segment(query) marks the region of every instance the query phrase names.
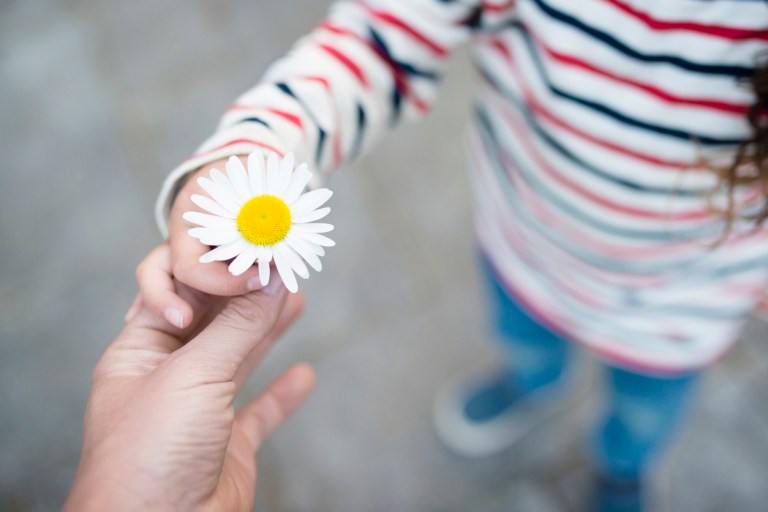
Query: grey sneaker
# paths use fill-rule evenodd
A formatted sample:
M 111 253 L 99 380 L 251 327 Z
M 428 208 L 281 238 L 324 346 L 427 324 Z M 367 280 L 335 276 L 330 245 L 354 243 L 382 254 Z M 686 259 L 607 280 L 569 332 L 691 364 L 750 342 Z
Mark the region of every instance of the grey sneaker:
M 532 430 L 549 419 L 567 410 L 587 389 L 587 372 L 582 369 L 583 365 L 573 365 L 581 368 L 565 374 L 550 384 L 521 396 L 515 393 L 508 385 L 502 374 L 483 373 L 460 376 L 448 382 L 439 392 L 433 404 L 433 419 L 437 435 L 449 449 L 459 455 L 467 457 L 482 457 L 499 453 L 511 447 Z

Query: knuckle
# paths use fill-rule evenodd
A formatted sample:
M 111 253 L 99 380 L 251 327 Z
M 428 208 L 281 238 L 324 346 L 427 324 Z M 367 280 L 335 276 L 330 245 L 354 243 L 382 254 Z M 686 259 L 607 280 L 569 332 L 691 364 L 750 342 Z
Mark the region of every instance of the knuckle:
M 135 276 L 138 282 L 141 282 L 145 271 L 146 265 L 146 259 L 140 262 L 137 266 L 135 270 Z
M 185 258 L 181 258 L 174 261 L 172 265 L 172 271 L 174 276 L 185 283 L 190 273 L 190 264 Z
M 263 304 L 251 299 L 247 296 L 240 296 L 231 300 L 222 312 L 223 317 L 231 324 L 236 325 L 247 325 L 249 330 L 256 328 L 262 328 L 270 325 L 273 316 L 269 308 L 265 308 Z

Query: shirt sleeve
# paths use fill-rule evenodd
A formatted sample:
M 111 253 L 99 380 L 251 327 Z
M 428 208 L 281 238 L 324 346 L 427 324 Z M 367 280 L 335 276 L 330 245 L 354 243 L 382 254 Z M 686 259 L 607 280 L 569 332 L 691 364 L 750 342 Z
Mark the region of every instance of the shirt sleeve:
M 331 6 L 328 16 L 308 35 L 297 42 L 289 53 L 273 63 L 257 85 L 239 97 L 224 114 L 215 133 L 204 142 L 193 155 L 174 170 L 164 182 L 156 207 L 156 219 L 163 235 L 167 234 L 166 219 L 172 200 L 188 174 L 206 164 L 233 155 L 247 154 L 257 149 L 283 154 L 292 150 L 298 161 L 307 162 L 313 172 L 312 187 L 321 184 L 337 169 L 366 151 L 381 135 L 404 119 L 418 119 L 426 114 L 435 100 L 437 86 L 451 49 L 469 37 L 473 24 L 480 12 L 480 0 L 357 0 L 337 2 Z

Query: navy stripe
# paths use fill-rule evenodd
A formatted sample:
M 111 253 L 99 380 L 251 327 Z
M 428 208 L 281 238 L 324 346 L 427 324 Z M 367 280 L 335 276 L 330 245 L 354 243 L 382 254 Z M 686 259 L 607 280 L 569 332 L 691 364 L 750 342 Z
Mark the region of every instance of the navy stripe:
M 547 4 L 542 0 L 531 0 L 542 11 L 554 19 L 571 26 L 608 45 L 618 51 L 630 57 L 644 62 L 657 63 L 666 63 L 690 71 L 699 73 L 740 77 L 747 77 L 752 75 L 755 70 L 751 67 L 722 64 L 705 64 L 691 61 L 676 55 L 658 54 L 644 54 L 626 45 L 614 37 L 600 30 L 590 26 L 575 17 L 557 10 Z
M 554 85 L 533 42 L 527 29 L 522 23 L 515 23 L 526 44 L 530 56 L 549 91 L 556 96 L 580 105 L 630 126 L 685 141 L 696 141 L 704 145 L 737 145 L 743 142 L 743 138 L 722 138 L 699 134 L 642 121 L 628 116 L 600 103 L 573 95 Z
M 315 157 L 315 165 L 319 168 L 321 164 L 322 155 L 327 137 L 326 131 L 322 127 L 312 111 L 303 101 L 302 99 L 297 96 L 287 84 L 283 82 L 279 82 L 274 85 L 280 90 L 298 102 L 310 118 L 314 123 L 318 131 L 318 139 Z
M 528 127 L 548 146 L 567 160 L 587 172 L 617 185 L 639 192 L 656 195 L 669 196 L 671 191 L 668 187 L 657 187 L 634 182 L 614 175 L 582 159 L 560 142 L 539 124 L 538 120 L 525 103 L 508 90 L 504 88 L 482 68 L 478 67 L 478 71 L 483 79 L 522 114 Z M 674 190 L 674 196 L 689 197 L 701 197 L 705 190 L 687 189 Z
M 354 143 L 349 154 L 348 159 L 351 160 L 358 156 L 362 148 L 362 142 L 366 126 L 366 118 L 365 111 L 362 106 L 358 102 L 357 107 L 357 126 Z
M 397 88 L 393 88 L 392 93 L 391 99 L 390 103 L 392 108 L 390 112 L 389 127 L 393 127 L 399 121 L 402 108 L 402 94 Z
M 260 124 L 266 127 L 271 129 L 270 125 L 267 122 L 260 118 L 256 117 L 250 117 L 242 119 L 233 124 L 252 122 L 250 123 L 255 123 Z
M 388 61 L 409 76 L 423 78 L 436 81 L 440 78 L 439 74 L 435 72 L 421 69 L 409 63 L 397 60 L 391 53 L 383 38 L 372 26 L 368 27 L 371 40 L 376 47 L 385 55 Z

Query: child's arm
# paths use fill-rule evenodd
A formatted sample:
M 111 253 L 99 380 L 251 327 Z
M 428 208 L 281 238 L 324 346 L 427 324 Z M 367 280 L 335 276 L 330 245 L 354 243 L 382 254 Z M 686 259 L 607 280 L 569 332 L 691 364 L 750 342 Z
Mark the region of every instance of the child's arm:
M 229 274 L 225 263 L 199 263 L 198 258 L 208 249 L 185 233 L 190 227 L 181 218 L 183 212 L 196 209 L 189 197 L 200 190 L 195 178 L 213 167 L 223 168 L 226 158 L 232 155 L 245 155 L 257 149 L 281 153 L 294 152 L 298 162 L 307 162 L 314 174 L 312 185 L 317 185 L 338 168 L 357 157 L 403 118 L 417 119 L 426 114 L 435 99 L 436 87 L 451 49 L 470 35 L 472 23 L 480 12 L 480 0 L 362 0 L 338 2 L 331 7 L 329 16 L 285 56 L 272 64 L 259 84 L 239 98 L 225 113 L 216 133 L 167 178 L 159 198 L 156 213 L 161 229 L 168 234 L 171 253 L 167 268 L 179 280 L 195 288 L 215 295 L 235 295 L 247 292 L 252 278 L 256 277 L 255 268 L 238 277 Z M 157 314 L 181 303 L 170 292 L 170 277 L 165 281 L 143 279 L 139 277 L 142 298 Z M 146 263 L 144 275 L 157 274 L 146 269 Z

